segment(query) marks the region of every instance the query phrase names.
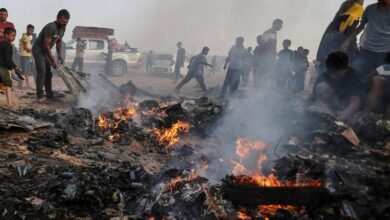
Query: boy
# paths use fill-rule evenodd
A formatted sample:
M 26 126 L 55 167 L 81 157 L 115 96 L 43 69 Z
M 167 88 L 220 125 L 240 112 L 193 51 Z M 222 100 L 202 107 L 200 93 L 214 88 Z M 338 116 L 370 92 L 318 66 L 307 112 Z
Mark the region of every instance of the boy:
M 308 101 L 313 102 L 318 99 L 328 106 L 336 115 L 338 119 L 343 121 L 349 118 L 359 109 L 361 92 L 360 79 L 360 73 L 348 66 L 349 58 L 347 54 L 343 52 L 332 52 L 326 60 L 327 71 L 320 75 L 316 81 L 312 95 Z
M 15 72 L 20 79 L 24 81 L 24 77 L 21 74 L 21 72 L 17 67 L 13 61 L 12 58 L 13 52 L 13 48 L 11 43 L 15 40 L 16 36 L 16 30 L 13 28 L 9 27 L 4 29 L 4 41 L 0 41 L 0 81 L 3 85 L 5 87 L 7 99 L 7 104 L 10 108 L 11 107 L 15 106 L 12 100 L 12 89 L 11 70 L 15 70 Z
M 20 47 L 20 52 L 21 64 L 22 72 L 24 75 L 26 79 L 26 83 L 27 89 L 32 89 L 34 88 L 30 87 L 29 80 L 29 76 L 31 73 L 31 62 L 30 62 L 32 58 L 32 46 L 30 38 L 34 31 L 34 26 L 30 24 L 28 25 L 27 26 L 26 33 L 21 36 L 20 42 L 21 46 Z M 19 89 L 23 89 L 23 83 L 21 80 L 19 83 Z

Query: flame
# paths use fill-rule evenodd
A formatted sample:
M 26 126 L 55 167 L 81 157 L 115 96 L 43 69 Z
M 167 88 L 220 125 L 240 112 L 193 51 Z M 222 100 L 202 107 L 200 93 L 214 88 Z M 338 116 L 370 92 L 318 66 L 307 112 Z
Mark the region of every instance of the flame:
M 105 113 L 99 116 L 98 117 L 98 125 L 99 129 L 105 131 L 109 130 L 113 128 L 117 128 L 121 122 L 126 121 L 130 119 L 134 120 L 137 116 L 137 108 L 138 104 L 134 102 L 132 106 L 128 108 L 124 108 L 118 107 L 114 109 L 112 120 L 108 113 Z
M 184 178 L 180 177 L 181 176 L 176 177 L 169 181 L 168 185 L 169 191 L 172 191 L 174 187 L 178 184 L 182 182 L 189 182 L 198 178 L 200 176 L 196 173 L 195 169 L 192 169 L 188 176 Z
M 237 214 L 237 219 L 242 220 L 251 220 L 252 218 L 243 211 L 239 211 Z
M 121 136 L 120 134 L 113 134 L 108 136 L 108 140 L 111 142 L 116 142 L 120 140 Z
M 99 129 L 103 130 L 107 130 L 106 129 L 108 126 L 107 118 L 102 115 L 98 117 L 98 125 Z
M 283 187 L 287 186 L 292 187 L 304 187 L 306 186 L 319 187 L 323 186 L 323 183 L 319 181 L 315 181 L 301 182 L 298 183 L 290 181 L 288 182 L 281 182 L 276 175 L 272 173 L 268 175 L 264 175 L 262 172 L 262 168 L 267 159 L 267 157 L 264 151 L 267 145 L 260 141 L 253 141 L 249 139 L 243 138 L 239 138 L 236 142 L 236 154 L 240 157 L 240 162 L 232 161 L 233 167 L 232 172 L 237 183 L 247 185 L 247 184 L 252 185 L 266 187 Z M 278 209 L 285 209 L 291 211 L 298 211 L 297 207 L 292 206 L 270 205 L 262 205 L 258 207 L 258 211 L 262 215 L 275 215 Z M 254 151 L 260 153 L 259 157 L 257 161 L 257 170 L 248 170 L 241 162 L 246 159 Z M 237 219 L 252 219 L 243 211 L 238 213 Z
M 159 129 L 155 128 L 151 129 L 155 134 L 160 144 L 165 144 L 169 147 L 173 146 L 179 142 L 179 137 L 180 132 L 188 133 L 190 129 L 190 124 L 189 124 L 185 122 L 179 121 L 175 123 L 174 123 L 171 128 L 165 129 Z

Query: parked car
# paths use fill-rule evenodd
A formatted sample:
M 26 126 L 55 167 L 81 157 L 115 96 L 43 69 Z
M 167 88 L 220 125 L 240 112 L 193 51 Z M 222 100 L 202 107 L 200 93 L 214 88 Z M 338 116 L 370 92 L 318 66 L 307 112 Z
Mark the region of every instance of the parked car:
M 86 49 L 84 55 L 84 72 L 92 72 L 100 70 L 104 73 L 104 68 L 106 61 L 106 55 L 108 51 L 108 41 L 103 39 L 95 38 L 80 38 L 86 44 Z M 131 50 L 118 51 L 114 51 L 112 61 L 113 59 L 112 68 L 112 74 L 118 76 L 126 74 L 130 68 L 139 68 L 141 64 L 140 63 L 140 58 L 141 54 L 137 50 L 136 48 L 131 48 Z M 65 66 L 71 66 L 76 54 L 76 46 L 78 40 L 74 39 L 66 43 L 66 55 Z
M 166 53 L 162 53 L 160 54 L 156 54 L 154 58 L 154 62 L 152 68 L 152 73 L 159 74 L 172 74 L 174 71 L 174 63 L 175 65 L 174 57 L 172 54 Z

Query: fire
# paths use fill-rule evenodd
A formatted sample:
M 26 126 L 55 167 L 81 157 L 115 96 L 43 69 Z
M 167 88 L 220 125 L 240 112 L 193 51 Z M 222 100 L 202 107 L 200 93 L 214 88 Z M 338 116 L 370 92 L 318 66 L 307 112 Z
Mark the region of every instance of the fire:
M 108 126 L 107 118 L 102 115 L 98 117 L 98 125 L 99 129 L 103 130 L 107 130 L 106 129 Z
M 237 213 L 237 219 L 242 220 L 251 220 L 252 218 L 243 211 L 241 211 Z
M 121 122 L 126 121 L 130 119 L 134 120 L 137 116 L 137 108 L 138 104 L 137 103 L 133 103 L 130 108 L 123 108 L 119 107 L 115 108 L 113 112 L 112 119 L 108 113 L 105 113 L 99 116 L 98 117 L 98 126 L 100 130 L 106 131 L 115 128 L 117 128 Z
M 151 129 L 155 134 L 160 144 L 165 144 L 169 147 L 173 146 L 179 142 L 179 137 L 178 137 L 181 132 L 188 133 L 190 130 L 190 124 L 189 124 L 185 122 L 179 121 L 175 123 L 174 123 L 171 128 L 165 129 L 159 129 L 155 128 Z
M 196 173 L 195 169 L 192 169 L 188 176 L 184 178 L 183 178 L 179 176 L 171 180 L 170 181 L 168 184 L 170 190 L 172 191 L 175 186 L 179 183 L 184 182 L 189 182 L 193 180 L 194 180 L 200 176 Z
M 116 141 L 120 140 L 121 136 L 120 134 L 113 134 L 108 136 L 108 140 L 111 142 L 118 142 Z
M 235 179 L 239 184 L 248 185 L 260 186 L 265 187 L 302 187 L 309 186 L 316 187 L 320 187 L 324 184 L 320 181 L 296 182 L 291 181 L 289 182 L 281 182 L 276 175 L 272 173 L 268 175 L 264 175 L 262 172 L 262 168 L 267 159 L 267 157 L 264 151 L 267 145 L 260 141 L 253 141 L 249 139 L 243 138 L 239 138 L 236 142 L 236 154 L 240 157 L 240 162 L 232 161 L 233 167 L 232 173 L 235 175 Z M 292 206 L 270 205 L 263 205 L 258 207 L 258 212 L 263 215 L 275 215 L 278 209 L 285 209 L 291 211 L 298 211 L 297 207 Z M 254 152 L 260 153 L 257 162 L 257 170 L 248 170 L 241 162 Z M 237 219 L 252 219 L 243 211 L 238 213 Z
M 237 147 L 236 148 L 236 154 L 241 157 L 240 158 L 244 159 L 245 158 L 250 154 L 251 150 L 264 150 L 266 146 L 266 144 L 261 141 L 255 140 L 257 141 L 253 141 L 249 139 L 243 138 L 238 138 L 236 142 Z

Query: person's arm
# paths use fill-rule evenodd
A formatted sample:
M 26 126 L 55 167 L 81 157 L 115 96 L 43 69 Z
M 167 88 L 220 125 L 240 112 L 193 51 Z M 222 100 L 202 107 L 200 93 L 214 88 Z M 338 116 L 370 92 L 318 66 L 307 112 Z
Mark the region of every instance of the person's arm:
M 343 121 L 347 119 L 355 113 L 358 109 L 360 105 L 360 97 L 358 96 L 352 96 L 351 99 L 349 106 L 341 112 L 339 113 L 337 118 L 342 121 Z
M 5 60 L 6 65 L 12 69 L 15 69 L 16 67 L 15 63 L 13 61 L 12 57 L 13 49 L 11 45 L 9 45 L 4 48 Z
M 62 53 L 62 38 L 59 38 L 56 42 L 56 48 L 58 61 L 62 64 L 63 64 L 64 60 L 63 62 Z
M 360 24 L 347 38 L 342 44 L 340 49 L 343 51 L 347 51 L 348 48 L 353 39 L 355 39 L 364 29 L 368 21 L 366 12 L 364 12 L 361 23 Z
M 213 65 L 208 63 L 206 62 L 208 61 L 201 61 L 200 63 L 203 65 L 211 67 L 213 67 Z
M 56 69 L 57 68 L 57 64 L 54 59 L 52 55 L 52 54 L 51 50 L 50 45 L 52 41 L 51 36 L 47 36 L 46 38 L 45 36 L 44 43 L 44 51 L 48 57 L 52 65 L 52 67 Z

